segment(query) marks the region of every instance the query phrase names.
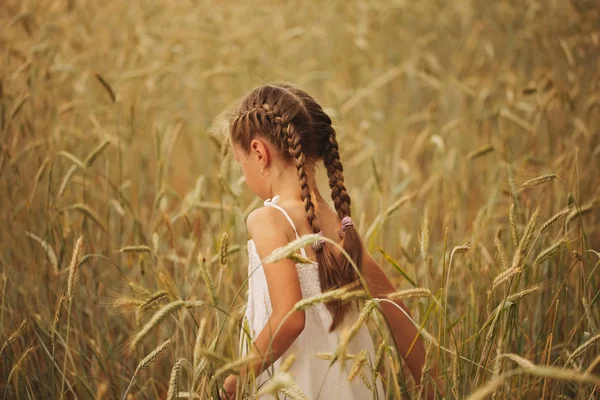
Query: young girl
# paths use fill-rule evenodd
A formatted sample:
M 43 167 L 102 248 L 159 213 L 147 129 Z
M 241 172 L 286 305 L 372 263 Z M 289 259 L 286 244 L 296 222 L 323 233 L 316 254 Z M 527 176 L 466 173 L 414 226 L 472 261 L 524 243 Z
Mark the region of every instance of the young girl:
M 247 229 L 252 238 L 248 243 L 249 261 L 249 280 L 248 303 L 245 317 L 252 341 L 249 351 L 257 356 L 255 362 L 246 367 L 240 374 L 255 374 L 258 385 L 264 386 L 290 354 L 295 356 L 287 371 L 293 376 L 296 385 L 308 399 L 385 399 L 380 382 L 369 389 L 360 378 L 348 380 L 352 360 L 346 361 L 346 369 L 317 357 L 317 353 L 334 353 L 345 329 L 356 321 L 358 314 L 356 303 L 338 301 L 314 305 L 307 309 L 290 313 L 296 303 L 302 299 L 319 295 L 327 291 L 360 282 L 357 272 L 337 248 L 320 240 L 300 250 L 302 256 L 314 261 L 310 263 L 296 263 L 288 259 L 261 265 L 261 261 L 276 249 L 305 234 L 318 234 L 337 241 L 356 263 L 373 298 L 381 298 L 395 289 L 380 267 L 365 249 L 351 218 L 350 199 L 346 189 L 336 136 L 329 117 L 311 96 L 296 87 L 285 84 L 265 84 L 253 90 L 245 96 L 230 122 L 230 139 L 235 157 L 241 168 L 250 189 L 265 201 L 264 206 L 252 212 L 247 219 Z M 384 302 L 379 306 L 391 329 L 396 345 L 415 379 L 419 383 L 425 356 L 424 346 L 421 339 L 408 351 L 418 332 L 403 312 L 394 305 Z M 373 343 L 367 328 L 364 324 L 346 347 L 347 353 L 357 354 L 366 349 L 371 364 L 375 359 Z M 321 160 L 326 168 L 335 211 L 331 208 L 318 191 L 316 183 L 316 166 Z M 238 377 L 231 374 L 223 383 L 227 398 L 234 397 Z M 365 375 L 370 377 L 372 373 L 364 366 Z M 408 312 L 399 300 L 398 305 Z

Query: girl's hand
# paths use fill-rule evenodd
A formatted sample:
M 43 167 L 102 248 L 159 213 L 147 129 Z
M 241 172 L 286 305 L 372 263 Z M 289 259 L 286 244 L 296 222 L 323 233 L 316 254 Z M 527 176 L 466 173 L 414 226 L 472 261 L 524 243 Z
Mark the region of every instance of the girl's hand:
M 237 385 L 237 381 L 238 379 L 236 375 L 229 375 L 225 380 L 223 386 L 224 390 L 225 391 L 221 393 L 221 398 L 222 400 L 226 400 L 235 399 L 235 394 Z

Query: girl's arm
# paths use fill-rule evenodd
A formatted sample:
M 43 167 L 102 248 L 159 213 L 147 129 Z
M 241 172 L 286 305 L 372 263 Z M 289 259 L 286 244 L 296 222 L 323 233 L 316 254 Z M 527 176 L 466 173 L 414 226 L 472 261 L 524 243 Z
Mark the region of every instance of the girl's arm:
M 404 313 L 393 304 L 386 302 L 382 302 L 381 307 L 382 313 L 390 328 L 397 348 L 407 365 L 417 384 L 421 384 L 421 378 L 422 370 L 425 360 L 425 347 L 422 338 L 419 337 L 407 356 L 408 351 L 416 336 L 419 334 L 417 329 Z M 373 298 L 384 298 L 390 293 L 397 291 L 392 284 L 382 269 L 367 251 L 364 251 L 363 271 L 369 290 Z M 393 301 L 406 312 L 406 314 L 410 315 L 408 310 L 401 300 Z M 434 361 L 430 373 L 435 379 L 437 376 L 436 363 Z M 428 391 L 433 395 L 433 389 Z
M 297 311 L 286 317 L 296 303 L 302 299 L 302 294 L 295 263 L 287 258 L 274 263 L 263 264 L 272 308 L 272 314 L 265 327 L 255 340 L 252 352 L 258 356 L 258 360 L 250 365 L 240 374 L 245 375 L 250 367 L 257 376 L 274 362 L 282 356 L 304 329 L 305 319 L 304 311 Z M 280 212 L 269 207 L 265 207 L 256 210 L 249 215 L 247 222 L 248 231 L 252 237 L 261 261 L 277 248 L 287 245 L 290 240 L 282 231 L 281 226 L 287 223 Z

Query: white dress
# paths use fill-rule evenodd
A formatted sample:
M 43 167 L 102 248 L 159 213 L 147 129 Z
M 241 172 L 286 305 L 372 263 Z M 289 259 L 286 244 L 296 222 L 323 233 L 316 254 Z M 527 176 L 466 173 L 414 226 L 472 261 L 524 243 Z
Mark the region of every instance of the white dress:
M 305 328 L 284 355 L 258 377 L 256 382 L 259 389 L 273 376 L 287 356 L 293 354 L 295 358 L 289 370 L 299 388 L 308 399 L 385 399 L 380 380 L 374 385 L 372 381 L 372 370 L 370 366 L 375 362 L 373 341 L 367 327 L 363 325 L 347 347 L 347 354 L 357 354 L 366 348 L 368 354 L 367 361 L 361 370 L 370 386 L 376 388 L 374 392 L 368 388 L 361 377 L 357 376 L 350 382 L 348 377 L 353 361 L 347 359 L 345 371 L 341 370 L 339 361 L 329 367 L 330 361 L 316 357 L 316 353 L 334 353 L 344 328 L 352 325 L 356 320 L 358 315 L 356 311 L 347 314 L 342 324 L 332 332 L 327 331 L 333 319 L 324 304 L 317 304 L 305 310 Z M 272 311 L 265 274 L 255 247 L 253 240 L 248 240 L 249 261 L 248 300 L 245 317 L 252 341 L 254 340 L 267 324 Z M 296 265 L 303 298 L 309 298 L 321 294 L 317 262 L 310 264 L 300 264 Z M 273 207 L 282 212 L 293 228 L 297 238 L 296 228 L 286 211 L 277 204 L 279 197 L 264 202 L 265 206 Z M 248 337 L 242 330 L 241 354 L 246 354 L 249 349 L 248 343 L 243 339 Z M 301 249 L 302 256 L 307 258 L 305 250 Z M 290 398 L 279 393 L 279 398 Z

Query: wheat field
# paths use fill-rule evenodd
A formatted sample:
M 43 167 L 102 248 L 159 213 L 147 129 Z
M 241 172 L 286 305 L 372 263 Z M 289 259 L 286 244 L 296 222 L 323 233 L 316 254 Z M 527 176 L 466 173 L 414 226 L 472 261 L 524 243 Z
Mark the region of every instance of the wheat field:
M 246 291 L 247 267 L 245 217 L 261 203 L 248 190 L 225 145 L 226 113 L 246 91 L 264 82 L 292 82 L 316 97 L 334 120 L 356 223 L 369 248 L 399 290 L 392 298 L 403 299 L 427 341 L 428 360 L 422 375 L 427 383 L 430 363 L 439 363 L 446 398 L 492 399 L 533 398 L 595 399 L 600 393 L 600 8 L 595 0 L 340 1 L 268 2 L 133 0 L 3 0 L 0 6 L 0 389 L 3 398 L 138 399 L 215 398 L 226 375 L 248 362 L 236 355 Z M 357 366 L 367 363 L 372 373 L 348 378 L 383 382 L 389 399 L 425 397 L 396 354 L 374 301 L 367 301 L 368 312 L 358 323 L 369 323 L 378 350 L 376 360 L 364 360 L 364 354 L 344 354 L 343 346 L 321 357 L 353 357 Z M 279 398 L 303 398 L 283 370 L 264 392 Z M 238 389 L 239 398 L 252 398 L 247 380 Z M 293 245 L 281 256 L 292 256 Z

